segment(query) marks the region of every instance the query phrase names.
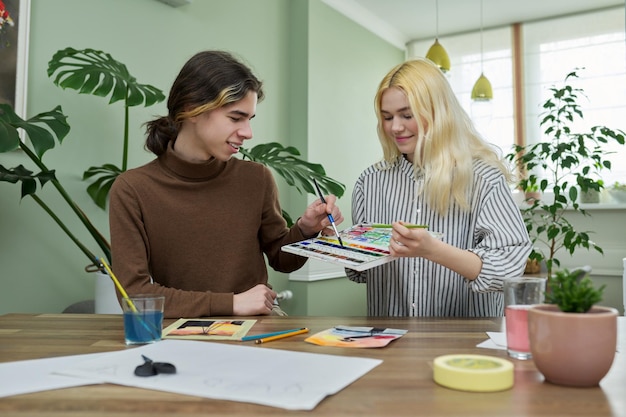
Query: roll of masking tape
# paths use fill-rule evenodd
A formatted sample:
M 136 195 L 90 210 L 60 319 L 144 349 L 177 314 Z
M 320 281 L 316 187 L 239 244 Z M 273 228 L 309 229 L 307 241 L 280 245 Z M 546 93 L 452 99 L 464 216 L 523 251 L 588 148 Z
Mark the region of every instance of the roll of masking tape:
M 514 378 L 514 367 L 512 362 L 504 359 L 482 355 L 458 354 L 456 355 L 446 355 L 435 358 L 434 363 L 434 373 L 433 377 L 435 382 L 442 386 L 458 390 L 478 392 L 488 392 L 501 391 L 509 389 L 513 386 Z

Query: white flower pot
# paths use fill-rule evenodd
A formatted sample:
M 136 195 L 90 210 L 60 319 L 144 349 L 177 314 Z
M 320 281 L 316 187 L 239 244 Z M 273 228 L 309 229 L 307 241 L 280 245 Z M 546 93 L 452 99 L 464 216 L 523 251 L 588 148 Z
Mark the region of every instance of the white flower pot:
M 95 272 L 96 279 L 95 286 L 95 314 L 122 314 L 122 310 L 118 301 L 114 284 L 109 275 L 101 272 Z

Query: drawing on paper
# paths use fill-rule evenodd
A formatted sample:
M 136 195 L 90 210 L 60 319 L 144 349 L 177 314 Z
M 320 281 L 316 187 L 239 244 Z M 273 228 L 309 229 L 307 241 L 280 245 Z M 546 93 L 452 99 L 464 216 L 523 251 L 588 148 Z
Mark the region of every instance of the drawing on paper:
M 317 333 L 304 340 L 306 342 L 322 346 L 326 346 L 356 348 L 374 348 L 385 347 L 392 341 L 401 337 L 408 332 L 403 329 L 365 327 L 340 326 L 335 327 Z
M 255 324 L 256 320 L 233 320 L 199 319 L 180 319 L 163 330 L 163 338 L 185 339 L 228 340 L 238 340 L 247 334 L 251 327 Z

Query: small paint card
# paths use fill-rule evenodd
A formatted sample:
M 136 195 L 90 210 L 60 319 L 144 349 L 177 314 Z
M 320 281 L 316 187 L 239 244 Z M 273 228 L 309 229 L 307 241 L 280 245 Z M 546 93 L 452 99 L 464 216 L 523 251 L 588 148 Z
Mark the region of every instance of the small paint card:
M 351 348 L 378 348 L 387 346 L 390 342 L 399 338 L 406 334 L 408 330 L 388 328 L 364 327 L 344 326 L 336 326 L 334 327 L 317 333 L 304 340 L 306 342 L 322 346 L 342 347 Z
M 181 318 L 163 330 L 163 339 L 209 340 L 241 340 L 248 332 L 256 322 L 256 320 L 234 320 L 212 319 L 198 319 Z

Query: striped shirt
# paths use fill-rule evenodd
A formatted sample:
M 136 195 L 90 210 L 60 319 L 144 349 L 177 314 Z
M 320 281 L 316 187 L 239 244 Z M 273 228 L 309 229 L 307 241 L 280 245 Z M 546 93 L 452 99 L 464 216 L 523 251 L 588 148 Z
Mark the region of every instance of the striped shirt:
M 372 166 L 366 169 L 357 180 L 352 197 L 352 219 L 354 223 L 390 223 L 401 220 L 410 223 L 428 225 L 431 231 L 443 232 L 445 243 L 474 252 L 482 261 L 482 269 L 476 280 L 469 280 L 447 268 L 423 258 L 402 258 L 362 272 L 346 269 L 349 280 L 367 284 L 367 296 L 368 316 L 422 316 L 491 317 L 503 315 L 503 280 L 508 277 L 522 275 L 531 249 L 531 244 L 522 217 L 504 177 L 500 171 L 480 161 L 474 163 L 473 185 L 469 200 L 471 208 L 465 211 L 452 201 L 446 216 L 440 215 L 429 207 L 422 197 L 418 197 L 417 190 L 423 183 L 423 176 L 415 177 L 413 166 L 405 157 L 386 170 Z

